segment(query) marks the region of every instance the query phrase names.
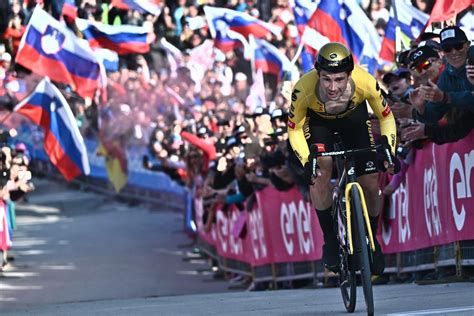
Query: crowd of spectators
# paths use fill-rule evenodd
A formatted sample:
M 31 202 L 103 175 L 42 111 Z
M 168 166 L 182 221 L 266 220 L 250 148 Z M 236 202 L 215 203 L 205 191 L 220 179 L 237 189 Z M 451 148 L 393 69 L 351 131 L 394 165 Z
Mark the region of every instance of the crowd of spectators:
M 287 0 L 261 1 L 251 0 L 163 1 L 162 13 L 158 17 L 110 7 L 110 1 L 90 0 L 77 0 L 78 16 L 111 24 L 127 24 L 147 26 L 156 37 L 149 53 L 120 56 L 119 70 L 108 72 L 107 98 L 82 99 L 65 86 L 59 85 L 72 108 L 84 137 L 102 137 L 120 140 L 121 146 L 129 148 L 148 146 L 149 154 L 142 159 L 144 167 L 166 173 L 173 179 L 192 189 L 195 194 L 204 197 L 206 226 L 207 231 L 214 220 L 216 203 L 243 205 L 253 203 L 253 193 L 270 184 L 279 190 L 287 190 L 297 185 L 305 197 L 307 188 L 303 185 L 301 166 L 288 147 L 286 128 L 287 113 L 291 100 L 288 94 L 280 93 L 283 84 L 274 75 L 264 74 L 264 92 L 267 102 L 254 102 L 249 96 L 255 77 L 250 63 L 239 49 L 225 53 L 213 48 L 200 65 L 192 57 L 196 48 L 208 45 L 211 38 L 207 27 L 201 27 L 205 22 L 203 5 L 213 5 L 238 10 L 283 27 L 282 35 L 269 39 L 291 59 L 296 50 L 293 16 Z M 385 89 L 399 126 L 400 156 L 404 159 L 405 169 L 413 158 L 414 151 L 429 140 L 439 144 L 457 140 L 467 135 L 473 126 L 473 98 L 474 66 L 466 65 L 470 42 L 460 30 L 455 28 L 454 40 L 427 34 L 421 43 L 413 43 L 412 47 L 398 55 L 395 71 L 382 66 L 375 75 Z M 20 80 L 29 92 L 41 78 L 13 63 L 21 38 L 35 5 L 39 3 L 56 17 L 60 19 L 60 1 L 12 1 L 0 1 L 0 106 L 10 109 L 15 100 L 21 97 L 20 85 L 10 83 Z M 374 0 L 360 0 L 359 3 L 373 22 L 380 36 L 384 36 L 389 16 L 390 1 Z M 412 3 L 424 12 L 429 13 L 435 1 L 417 0 Z M 401 181 L 400 176 L 395 176 L 386 187 L 383 193 L 390 195 Z M 163 39 L 175 46 L 181 51 L 180 56 L 170 56 Z

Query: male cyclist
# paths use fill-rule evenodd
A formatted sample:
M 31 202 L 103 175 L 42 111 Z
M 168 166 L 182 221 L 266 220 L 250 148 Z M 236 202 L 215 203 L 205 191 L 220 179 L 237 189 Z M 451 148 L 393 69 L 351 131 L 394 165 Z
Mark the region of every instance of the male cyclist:
M 310 186 L 310 194 L 312 203 L 315 208 L 324 236 L 323 259 L 326 266 L 331 270 L 337 271 L 339 263 L 339 247 L 331 213 L 332 199 L 332 186 L 330 182 L 333 168 L 332 157 L 317 157 L 319 167 L 317 177 L 312 177 L 309 145 L 317 143 L 320 150 L 333 151 L 333 135 L 335 131 L 339 133 L 346 149 L 368 147 L 374 144 L 371 125 L 365 100 L 369 104 L 380 123 L 381 133 L 387 137 L 393 154 L 395 153 L 396 135 L 396 127 L 394 117 L 375 78 L 358 66 L 355 66 L 351 52 L 342 44 L 334 42 L 324 45 L 319 51 L 315 65 L 315 69 L 302 76 L 296 84 L 292 93 L 292 102 L 289 113 L 288 124 L 289 141 L 296 155 L 304 167 L 305 179 Z M 363 188 L 371 223 L 372 230 L 375 235 L 378 216 L 381 209 L 381 197 L 378 182 L 376 152 L 356 156 L 356 171 L 359 176 L 358 181 Z M 374 239 L 376 248 L 372 270 L 373 274 L 381 274 L 385 266 L 379 243 Z M 384 162 L 385 168 L 393 173 L 393 167 Z

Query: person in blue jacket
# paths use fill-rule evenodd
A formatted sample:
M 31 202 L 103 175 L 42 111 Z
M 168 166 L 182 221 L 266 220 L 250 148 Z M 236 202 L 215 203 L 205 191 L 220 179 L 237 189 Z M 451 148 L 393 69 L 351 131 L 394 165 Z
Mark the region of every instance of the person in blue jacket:
M 468 54 L 470 43 L 465 33 L 458 27 L 452 26 L 444 28 L 440 33 L 441 46 L 447 60 L 447 65 L 436 84 L 429 80 L 427 85 L 422 85 L 415 89 L 410 95 L 410 99 L 417 111 L 417 119 L 425 123 L 435 123 L 453 108 L 474 112 L 474 86 L 469 80 L 466 73 L 466 64 L 468 61 Z

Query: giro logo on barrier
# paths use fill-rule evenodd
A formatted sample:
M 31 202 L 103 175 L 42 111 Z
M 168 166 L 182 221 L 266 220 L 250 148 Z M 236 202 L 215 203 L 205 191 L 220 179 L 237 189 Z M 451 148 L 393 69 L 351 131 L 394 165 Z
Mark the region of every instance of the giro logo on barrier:
M 442 227 L 439 213 L 438 196 L 437 182 L 436 171 L 434 164 L 431 168 L 424 170 L 424 208 L 425 220 L 429 236 L 431 237 L 440 235 Z
M 221 248 L 224 253 L 243 254 L 242 242 L 240 238 L 235 238 L 232 234 L 233 226 L 238 216 L 237 212 L 233 212 L 230 221 L 220 209 L 216 215 L 217 227 L 217 231 L 218 239 L 221 244 Z
M 411 235 L 411 231 L 409 219 L 409 194 L 407 189 L 408 185 L 408 179 L 406 184 L 402 183 L 397 191 L 393 195 L 392 199 L 394 207 L 394 210 L 398 219 L 398 232 L 399 230 L 398 237 L 399 243 L 404 243 L 410 239 Z
M 450 161 L 450 175 L 449 179 L 450 189 L 450 197 L 453 216 L 457 231 L 461 231 L 464 226 L 466 214 L 465 205 L 462 203 L 460 207 L 460 212 L 458 212 L 458 208 L 456 205 L 456 201 L 460 199 L 472 198 L 471 181 L 471 173 L 474 166 L 474 150 L 471 150 L 469 154 L 464 154 L 464 165 L 458 153 L 453 154 Z
M 306 206 L 306 205 L 301 199 L 296 206 L 295 201 L 288 204 L 284 203 L 281 204 L 280 215 L 280 223 L 281 231 L 286 250 L 289 255 L 295 254 L 296 247 L 298 247 L 300 254 L 309 254 L 314 248 L 314 242 L 311 227 L 311 218 L 312 212 L 311 208 Z
M 268 257 L 267 256 L 267 249 L 265 241 L 265 234 L 263 224 L 262 212 L 258 206 L 251 212 L 249 212 L 249 218 L 250 234 L 253 253 L 256 260 Z
M 409 218 L 409 207 L 408 180 L 407 178 L 406 183 L 401 183 L 399 187 L 392 195 L 392 206 L 394 214 L 397 219 L 398 227 L 398 242 L 401 244 L 405 243 L 411 239 L 411 230 Z M 389 245 L 392 235 L 392 228 L 388 225 L 387 227 L 384 223 L 382 226 L 382 239 L 385 245 Z

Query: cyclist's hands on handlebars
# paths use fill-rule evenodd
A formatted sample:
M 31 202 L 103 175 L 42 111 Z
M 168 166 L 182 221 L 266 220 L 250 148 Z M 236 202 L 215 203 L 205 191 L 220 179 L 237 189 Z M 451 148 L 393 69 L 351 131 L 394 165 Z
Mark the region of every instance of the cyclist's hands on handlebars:
M 386 136 L 381 136 L 377 141 L 377 165 L 379 170 L 387 172 L 391 174 L 395 174 L 399 172 L 401 168 L 400 166 L 400 162 L 396 156 L 392 155 L 390 146 Z
M 313 185 L 315 180 L 318 176 L 321 176 L 321 173 L 319 167 L 317 163 L 317 159 L 316 155 L 317 153 L 317 149 L 314 149 L 313 146 L 310 149 L 310 154 L 308 157 L 308 161 L 304 166 L 304 179 L 306 184 L 309 185 Z

